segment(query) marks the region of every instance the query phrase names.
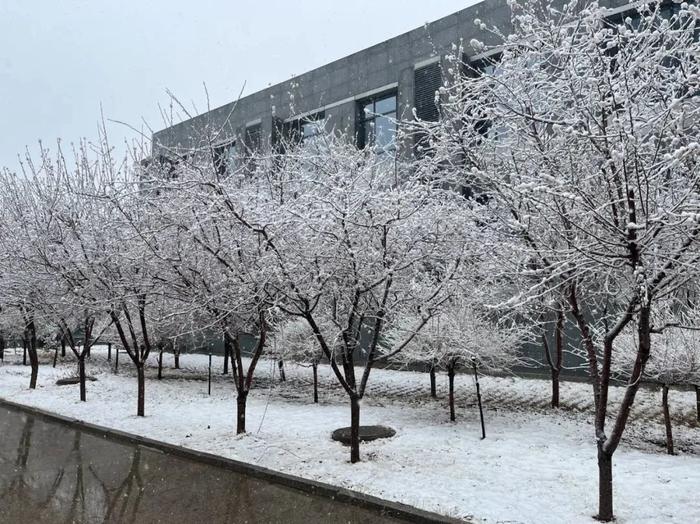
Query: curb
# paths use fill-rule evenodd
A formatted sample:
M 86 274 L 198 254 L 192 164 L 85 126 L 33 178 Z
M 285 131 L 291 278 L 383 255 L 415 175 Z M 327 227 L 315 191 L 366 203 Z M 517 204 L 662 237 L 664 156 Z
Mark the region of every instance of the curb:
M 33 407 L 13 402 L 0 397 L 0 406 L 16 411 L 25 412 L 40 418 L 70 426 L 103 438 L 151 448 L 171 455 L 230 470 L 242 474 L 264 480 L 310 494 L 327 498 L 377 512 L 381 515 L 419 524 L 452 524 L 470 522 L 470 520 L 461 520 L 426 511 L 404 504 L 386 500 L 352 490 L 276 471 L 270 469 L 204 452 L 194 450 L 71 418 Z

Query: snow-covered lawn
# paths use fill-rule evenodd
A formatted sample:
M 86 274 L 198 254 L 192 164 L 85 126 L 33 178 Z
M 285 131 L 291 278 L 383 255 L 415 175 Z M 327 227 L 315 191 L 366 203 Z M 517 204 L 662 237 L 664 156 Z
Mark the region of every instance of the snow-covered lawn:
M 370 380 L 374 385 L 362 408 L 362 424 L 387 424 L 398 430 L 395 438 L 362 445 L 362 463 L 350 465 L 348 449 L 330 440 L 330 430 L 349 424 L 349 405 L 335 388 L 326 368 L 322 370 L 321 404 L 313 405 L 307 383 L 310 370 L 287 365 L 288 382 L 280 385 L 275 376 L 275 363 L 261 362 L 261 379 L 248 400 L 248 435 L 235 437 L 235 397 L 231 380 L 220 376 L 221 359 L 215 358 L 216 374 L 211 397 L 207 396 L 206 355 L 183 355 L 183 371 L 166 370 L 166 380 L 148 379 L 146 387 L 146 418 L 135 417 L 136 382 L 125 354 L 121 358 L 120 375 L 113 375 L 98 350 L 88 365 L 88 372 L 99 380 L 88 384 L 88 403 L 79 403 L 77 386 L 56 387 L 56 379 L 73 373 L 74 366 L 70 359 L 55 370 L 42 364 L 37 391 L 28 391 L 29 368 L 20 365 L 20 356 L 10 354 L 0 369 L 0 397 L 71 417 L 345 487 L 452 516 L 472 516 L 478 521 L 520 523 L 589 523 L 596 509 L 597 475 L 594 444 L 586 406 L 552 413 L 545 409 L 547 381 L 485 378 L 482 385 L 487 406 L 487 439 L 481 442 L 477 413 L 471 396 L 459 400 L 458 422 L 449 424 L 444 400 L 429 400 L 424 393 L 428 377 L 419 373 L 378 370 Z M 689 452 L 671 457 L 641 436 L 630 438 L 615 455 L 615 488 L 617 521 L 624 523 L 700 523 L 700 505 L 695 494 L 700 483 L 699 430 L 691 424 L 677 429 Z M 649 421 L 643 406 L 655 399 L 656 393 L 643 391 L 638 419 L 631 427 L 631 434 L 659 433 L 658 424 Z M 579 404 L 589 394 L 585 384 L 565 384 L 561 394 Z M 675 393 L 679 407 L 677 416 L 684 421 L 692 403 L 691 393 Z M 508 410 L 507 394 L 518 401 Z M 533 409 L 523 409 L 528 398 L 533 399 Z M 458 377 L 468 387 L 469 376 Z M 463 387 L 459 392 L 464 398 L 469 389 Z

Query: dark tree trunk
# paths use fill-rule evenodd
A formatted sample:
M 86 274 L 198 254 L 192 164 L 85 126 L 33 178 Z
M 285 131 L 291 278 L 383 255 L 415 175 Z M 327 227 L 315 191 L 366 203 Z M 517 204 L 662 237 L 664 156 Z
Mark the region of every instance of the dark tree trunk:
M 58 353 L 59 349 L 57 345 L 55 349 L 54 356 L 52 366 L 54 368 L 56 368 L 58 356 Z
M 560 395 L 559 391 L 560 387 L 560 371 L 557 369 L 551 369 L 552 389 L 551 407 L 555 408 L 560 408 Z
M 455 407 L 454 396 L 454 387 L 455 367 L 453 363 L 448 366 L 449 392 L 449 397 L 450 421 L 456 421 Z
M 174 368 L 176 369 L 180 369 L 180 354 L 179 349 L 175 351 L 174 356 Z
M 223 374 L 228 376 L 229 372 L 229 356 L 231 352 L 231 349 L 229 341 L 228 341 L 226 336 L 224 336 L 224 359 Z
M 112 351 L 112 343 L 108 343 L 108 350 L 107 361 L 111 361 Z
M 158 357 L 158 380 L 162 380 L 163 360 L 163 351 L 164 350 L 160 349 Z
M 278 362 L 278 366 L 280 375 L 280 379 L 282 382 L 286 382 L 286 377 L 283 360 L 279 360 Z
M 64 358 L 66 357 L 66 341 L 65 336 L 64 334 L 61 338 L 61 357 Z
M 612 456 L 602 450 L 602 444 L 599 443 L 598 448 L 599 489 L 599 511 L 596 519 L 605 522 L 609 522 L 614 520 L 613 509 L 613 485 L 612 462 Z
M 118 374 L 119 362 L 119 348 L 117 345 L 115 348 L 115 364 L 114 373 L 117 374 Z
M 696 400 L 696 409 L 697 421 L 700 422 L 700 386 L 696 385 L 695 384 Z
M 662 406 L 663 410 L 664 420 L 666 435 L 666 446 L 668 454 L 673 455 L 674 453 L 674 448 L 672 430 L 672 424 L 668 400 L 669 387 L 667 384 L 663 384 L 662 389 Z
M 559 309 L 556 322 L 554 335 L 555 339 L 555 355 L 553 359 L 547 339 L 546 334 L 541 335 L 546 359 L 551 371 L 551 381 L 552 385 L 551 406 L 558 409 L 560 405 L 560 375 L 563 363 L 563 347 L 564 343 L 563 339 L 564 335 L 563 331 L 565 318 L 563 309 Z
M 239 391 L 237 398 L 237 434 L 241 434 L 246 432 L 246 405 L 247 401 L 248 391 Z
M 30 389 L 36 389 L 37 382 L 38 378 L 38 370 L 39 366 L 38 357 L 35 349 L 29 351 L 29 356 L 31 367 Z
M 28 342 L 26 336 L 23 340 L 23 365 L 26 366 L 27 364 L 27 360 Z
M 315 363 L 312 364 L 313 372 L 313 393 L 314 403 L 318 403 L 318 365 Z
M 80 354 L 78 361 L 78 369 L 80 389 L 80 400 L 85 403 L 86 400 L 86 381 L 85 362 L 85 358 L 86 354 L 84 352 Z
M 359 439 L 360 417 L 360 407 L 359 398 L 355 395 L 350 396 L 351 406 L 351 440 L 350 444 L 351 450 L 351 463 L 356 463 L 360 461 L 360 443 Z
M 4 361 L 5 344 L 5 340 L 3 335 L 1 333 L 0 336 L 0 361 Z
M 140 362 L 136 364 L 137 370 L 138 389 L 137 402 L 137 416 L 145 417 L 145 380 L 144 363 Z
M 36 336 L 36 332 L 33 321 L 31 321 L 29 329 L 28 346 L 27 350 L 29 357 L 31 368 L 30 389 L 36 389 L 38 374 L 39 362 L 36 348 L 37 344 Z
M 434 364 L 431 364 L 430 367 L 429 371 L 430 381 L 430 394 L 433 399 L 437 398 L 436 387 L 436 369 Z
M 475 383 L 476 387 L 477 398 L 482 434 L 481 440 L 486 439 L 485 425 L 480 387 L 478 375 L 478 365 L 476 359 L 472 359 L 472 363 L 473 367 Z

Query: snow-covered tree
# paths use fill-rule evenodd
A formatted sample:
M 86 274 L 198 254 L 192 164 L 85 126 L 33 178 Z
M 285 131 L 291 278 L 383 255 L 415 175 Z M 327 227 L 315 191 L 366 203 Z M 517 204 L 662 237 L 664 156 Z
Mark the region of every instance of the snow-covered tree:
M 238 192 L 239 201 L 232 203 L 231 214 L 255 233 L 270 255 L 266 272 L 274 272 L 275 304 L 286 313 L 305 319 L 311 328 L 339 383 L 351 401 L 351 462 L 359 461 L 359 435 L 360 401 L 365 394 L 371 370 L 375 364 L 400 352 L 453 295 L 457 280 L 466 274 L 463 268 L 469 258 L 479 256 L 477 247 L 469 254 L 468 233 L 473 225 L 464 199 L 454 191 L 434 186 L 415 175 L 398 171 L 377 152 L 359 150 L 346 143 L 330 139 L 320 148 L 289 152 L 260 167 L 248 190 Z M 390 346 L 381 343 L 386 326 L 410 312 L 418 321 L 406 339 Z M 330 332 L 323 327 L 326 318 L 333 326 Z M 356 364 L 363 363 L 361 375 L 357 377 Z
M 273 354 L 278 360 L 293 362 L 307 366 L 311 366 L 313 374 L 313 395 L 314 403 L 318 403 L 318 367 L 323 357 L 323 352 L 312 329 L 304 319 L 292 317 L 294 318 L 281 321 L 276 327 L 273 336 L 274 349 Z M 333 329 L 332 323 L 326 322 L 323 326 L 323 331 L 330 334 Z M 333 347 L 337 344 L 332 335 L 330 335 Z M 338 331 L 336 337 L 341 336 Z
M 700 319 L 695 308 L 687 309 L 673 302 L 656 309 L 652 317 L 652 343 L 655 349 L 644 370 L 644 379 L 661 385 L 662 394 L 662 408 L 666 433 L 666 446 L 668 454 L 674 454 L 672 426 L 669 403 L 669 391 L 671 386 L 693 386 L 697 389 L 700 382 Z M 638 334 L 630 329 L 622 333 L 618 339 L 617 346 L 621 357 L 615 362 L 614 371 L 627 380 L 639 345 Z
M 517 364 L 519 359 L 518 350 L 527 338 L 525 329 L 506 316 L 499 316 L 496 311 L 489 311 L 482 303 L 478 304 L 473 300 L 477 295 L 472 294 L 469 300 L 464 296 L 452 301 L 440 314 L 433 317 L 420 332 L 416 333 L 410 342 L 395 359 L 404 363 L 423 363 L 447 371 L 449 383 L 449 399 L 450 421 L 456 421 L 454 390 L 454 381 L 457 370 L 461 367 L 470 368 L 474 365 L 486 370 L 497 371 L 508 369 Z M 417 318 L 403 317 L 397 321 L 388 335 L 389 341 L 405 339 L 417 323 Z M 481 299 L 485 301 L 486 297 L 482 295 Z
M 479 63 L 460 65 L 461 56 L 454 56 L 453 81 L 440 92 L 442 121 L 422 127 L 421 132 L 430 136 L 423 165 L 432 175 L 449 177 L 452 184 L 465 185 L 489 204 L 482 224 L 507 236 L 520 246 L 520 256 L 501 260 L 502 272 L 530 277 L 531 285 L 518 287 L 511 303 L 521 305 L 555 292 L 564 300 L 581 333 L 593 390 L 600 487 L 598 518 L 607 521 L 613 519 L 612 457 L 622 437 L 652 347 L 650 314 L 655 303 L 694 276 L 700 235 L 700 203 L 697 192 L 700 119 L 697 95 L 700 88 L 697 30 L 698 8 L 684 4 L 642 6 L 629 16 L 615 18 L 610 11 L 593 3 L 510 2 L 512 23 L 510 36 L 475 20 L 497 45 L 490 47 L 473 40 L 471 53 L 491 57 Z M 608 432 L 609 386 L 616 339 L 626 327 L 635 328 L 639 341 L 627 389 Z M 605 334 L 597 345 L 592 335 L 591 318 L 603 321 Z

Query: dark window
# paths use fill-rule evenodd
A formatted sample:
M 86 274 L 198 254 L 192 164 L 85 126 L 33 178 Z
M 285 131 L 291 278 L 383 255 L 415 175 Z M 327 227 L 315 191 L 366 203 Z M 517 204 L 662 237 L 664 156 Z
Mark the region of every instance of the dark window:
M 395 150 L 396 121 L 397 101 L 396 92 L 390 92 L 363 100 L 358 103 L 358 148 L 373 147 L 378 153 L 391 152 Z
M 245 137 L 244 142 L 247 154 L 251 154 L 259 152 L 261 148 L 261 124 L 256 124 L 246 128 L 245 133 Z
M 465 54 L 463 59 L 465 74 L 471 77 L 478 77 L 485 74 L 488 75 L 496 75 L 501 56 L 499 53 L 476 61 L 469 61 L 468 57 Z
M 442 81 L 440 63 L 436 62 L 416 69 L 414 73 L 414 103 L 416 110 L 416 115 L 418 119 L 426 121 L 437 121 L 439 117 L 439 111 L 438 104 L 436 100 L 436 94 L 440 89 Z
M 214 148 L 214 164 L 217 171 L 220 176 L 225 176 L 231 174 L 236 169 L 238 160 L 238 153 L 235 141 L 230 143 L 218 146 Z
M 284 129 L 284 136 L 286 141 L 292 144 L 299 144 L 304 143 L 308 144 L 313 142 L 320 136 L 325 133 L 325 113 L 322 111 L 298 119 L 285 124 Z

